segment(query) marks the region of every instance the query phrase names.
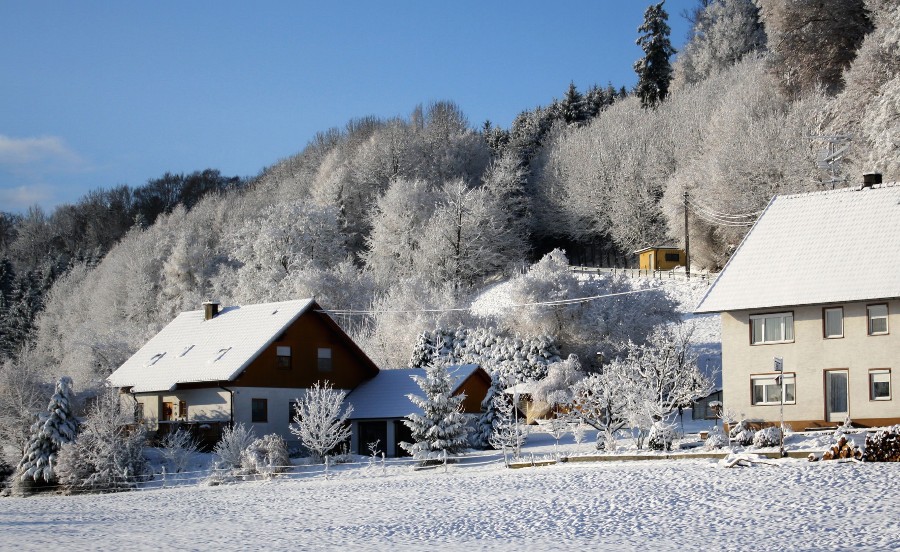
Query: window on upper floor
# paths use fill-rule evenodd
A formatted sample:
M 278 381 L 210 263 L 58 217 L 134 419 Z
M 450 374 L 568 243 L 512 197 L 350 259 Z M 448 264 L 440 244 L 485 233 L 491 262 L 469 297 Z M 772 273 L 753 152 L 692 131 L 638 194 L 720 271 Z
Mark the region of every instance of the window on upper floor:
M 332 348 L 318 348 L 317 363 L 318 371 L 323 372 L 328 372 L 332 371 Z
M 751 337 L 751 344 L 760 344 L 792 342 L 794 340 L 793 323 L 793 313 L 775 313 L 773 314 L 750 315 Z
M 753 405 L 775 405 L 780 404 L 779 395 L 780 383 L 778 379 L 779 374 L 751 376 L 752 395 L 751 396 Z M 795 374 L 791 373 L 784 373 L 783 398 L 785 404 L 795 404 Z
M 280 369 L 291 369 L 291 346 L 276 346 L 276 367 Z
M 869 371 L 870 387 L 870 399 L 886 401 L 891 400 L 891 369 L 874 369 Z
M 843 337 L 843 307 L 836 307 L 834 308 L 827 308 L 823 309 L 823 316 L 824 338 L 839 338 Z
M 888 308 L 887 304 L 867 305 L 868 335 L 880 335 L 887 334 L 889 330 L 888 323 Z

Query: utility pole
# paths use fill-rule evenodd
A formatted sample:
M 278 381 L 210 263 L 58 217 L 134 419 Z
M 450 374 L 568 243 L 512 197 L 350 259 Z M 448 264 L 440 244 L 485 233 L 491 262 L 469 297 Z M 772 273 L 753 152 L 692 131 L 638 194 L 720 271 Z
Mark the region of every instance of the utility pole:
M 690 267 L 690 249 L 689 238 L 688 215 L 688 193 L 685 189 L 683 193 L 684 209 L 684 230 L 685 252 L 685 257 L 686 276 L 689 281 L 691 276 Z

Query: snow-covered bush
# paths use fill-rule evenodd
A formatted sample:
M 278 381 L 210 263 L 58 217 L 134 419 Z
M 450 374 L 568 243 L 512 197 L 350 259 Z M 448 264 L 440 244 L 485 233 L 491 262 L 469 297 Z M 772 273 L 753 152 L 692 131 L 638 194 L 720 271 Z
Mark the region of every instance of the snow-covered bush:
M 675 437 L 675 426 L 664 421 L 656 421 L 650 429 L 647 442 L 649 450 L 670 451 Z
M 423 413 L 411 413 L 403 422 L 411 431 L 413 443 L 403 442 L 399 445 L 417 460 L 433 460 L 441 457 L 444 452 L 448 454 L 462 452 L 468 444 L 466 418 L 461 412 L 462 402 L 465 398 L 464 394 L 452 396 L 453 389 L 447 368 L 441 362 L 426 368 L 426 376 L 411 376 L 425 394 L 424 398 L 413 394 L 406 395 Z
M 781 429 L 775 426 L 770 426 L 757 431 L 752 440 L 754 446 L 759 448 L 776 446 L 780 445 L 782 433 Z
M 241 467 L 251 473 L 257 473 L 268 477 L 287 472 L 291 465 L 286 444 L 278 434 L 269 434 L 252 442 L 243 453 Z
M 514 379 L 519 382 L 533 381 L 544 377 L 550 364 L 562 360 L 554 339 L 545 335 L 534 337 L 509 336 L 498 332 L 492 327 L 482 327 L 470 328 L 460 327 L 455 330 L 438 329 L 422 332 L 418 337 L 409 362 L 409 367 L 427 367 L 439 359 L 448 364 L 477 364 L 493 375 L 497 374 L 505 380 Z
M 32 427 L 32 433 L 24 449 L 22 458 L 18 466 L 18 477 L 24 482 L 29 480 L 33 482 L 52 482 L 55 478 L 54 467 L 60 447 L 74 440 L 79 428 L 78 422 L 73 413 L 73 403 L 72 379 L 65 376 L 58 380 L 55 393 L 51 398 L 47 407 L 47 412 L 42 412 Z
M 60 451 L 56 468 L 59 482 L 71 491 L 114 491 L 132 489 L 146 474 L 147 462 L 143 452 L 147 434 L 142 426 L 129 426 L 133 419 L 133 405 L 128 397 L 121 397 L 116 391 L 109 389 L 101 393 L 91 407 L 82 426 L 82 431 L 74 442 L 64 445 Z
M 526 442 L 528 429 L 523 420 L 518 420 L 511 397 L 503 393 L 498 393 L 492 399 L 495 415 L 492 421 L 492 429 L 489 439 L 490 446 L 497 450 L 508 449 L 517 451 Z
M 730 440 L 742 446 L 749 446 L 753 441 L 755 433 L 746 420 L 740 420 L 737 424 L 732 427 L 729 432 L 729 436 Z
M 352 405 L 343 405 L 346 392 L 333 389 L 329 381 L 315 383 L 302 398 L 296 400 L 296 408 L 290 430 L 317 459 L 321 460 L 331 451 L 350 437 L 351 433 L 348 419 L 353 410 Z
M 192 437 L 189 431 L 179 428 L 177 431 L 168 433 L 161 441 L 160 447 L 163 458 L 171 465 L 173 472 L 178 473 L 183 472 L 194 455 L 198 452 L 199 448 L 198 442 Z
M 728 446 L 728 439 L 723 430 L 717 425 L 711 429 L 704 444 L 704 448 L 708 450 L 719 449 Z
M 836 427 L 834 431 L 834 435 L 835 439 L 839 439 L 842 436 L 853 432 L 854 428 L 852 420 L 848 417 L 846 417 L 842 424 Z
M 256 439 L 252 429 L 248 429 L 243 423 L 239 423 L 233 426 L 225 428 L 222 432 L 221 437 L 215 446 L 214 451 L 221 466 L 230 469 L 236 469 L 241 467 L 243 453 L 250 445 Z

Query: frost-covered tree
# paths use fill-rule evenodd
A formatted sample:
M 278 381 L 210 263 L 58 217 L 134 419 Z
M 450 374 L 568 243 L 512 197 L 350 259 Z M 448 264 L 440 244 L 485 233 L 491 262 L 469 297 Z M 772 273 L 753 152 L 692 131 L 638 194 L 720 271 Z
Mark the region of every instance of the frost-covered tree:
M 248 429 L 243 423 L 239 423 L 230 427 L 226 427 L 222 432 L 220 439 L 216 444 L 213 451 L 223 466 L 230 469 L 238 469 L 241 465 L 241 458 L 243 451 L 247 449 L 252 442 L 256 440 L 252 428 Z
M 112 389 L 104 389 L 92 404 L 84 421 L 81 432 L 73 443 L 65 445 L 60 451 L 57 469 L 60 483 L 72 490 L 83 491 L 112 491 L 133 488 L 145 476 L 147 461 L 144 455 L 146 432 L 142 426 L 133 427 L 134 401 Z
M 664 2 L 651 5 L 646 9 L 642 25 L 638 27 L 638 32 L 643 34 L 635 42 L 644 50 L 644 57 L 634 63 L 634 69 L 638 76 L 638 81 L 635 92 L 641 100 L 641 105 L 646 108 L 656 106 L 666 98 L 672 77 L 672 69 L 669 58 L 676 53 L 669 40 L 670 30 L 668 23 L 668 15 L 663 6 Z
M 163 458 L 169 463 L 174 473 L 184 472 L 192 458 L 199 450 L 199 444 L 189 431 L 180 428 L 175 431 L 169 433 L 161 440 L 160 447 Z
M 444 363 L 436 363 L 426 368 L 425 376 L 411 376 L 423 392 L 424 396 L 410 394 L 406 396 L 422 413 L 410 413 L 403 422 L 411 431 L 412 442 L 400 443 L 401 447 L 418 460 L 427 461 L 437 459 L 444 453 L 450 454 L 464 451 L 468 445 L 468 429 L 465 416 L 461 413 L 462 403 L 465 398 L 465 394 L 452 395 L 453 391 L 451 377 Z
M 564 121 L 568 124 L 578 124 L 584 122 L 588 116 L 586 103 L 584 97 L 577 89 L 573 81 L 571 82 L 559 106 L 561 115 Z
M 74 414 L 74 396 L 71 378 L 64 376 L 58 380 L 55 392 L 51 398 L 45 412 L 41 413 L 32 427 L 32 433 L 24 448 L 23 456 L 18 466 L 18 476 L 22 481 L 47 482 L 54 481 L 56 477 L 55 468 L 58 453 L 62 445 L 72 442 L 75 438 L 79 429 L 79 423 Z
M 296 406 L 290 431 L 299 438 L 304 446 L 318 459 L 322 459 L 332 450 L 350 437 L 351 430 L 347 421 L 353 410 L 352 405 L 343 405 L 346 392 L 333 389 L 330 382 L 317 382 L 300 398 L 296 399 Z
M 534 383 L 531 388 L 531 394 L 533 399 L 547 404 L 551 407 L 566 407 L 572 400 L 572 386 L 584 377 L 584 373 L 581 368 L 581 364 L 576 355 L 570 355 L 565 361 L 559 361 L 549 365 L 546 377 Z
M 268 477 L 285 472 L 290 468 L 291 464 L 286 444 L 283 438 L 276 434 L 269 434 L 255 440 L 241 453 L 241 467 L 252 473 L 257 473 Z
M 683 85 L 697 82 L 706 78 L 711 74 L 731 67 L 749 54 L 762 51 L 765 47 L 766 41 L 765 30 L 759 18 L 759 7 L 751 0 L 715 0 L 708 3 L 706 7 L 699 10 L 693 23 L 690 39 L 679 55 L 675 65 L 675 81 Z
M 597 447 L 613 452 L 616 447 L 616 432 L 628 426 L 627 410 L 632 392 L 632 379 L 620 370 L 621 365 L 606 365 L 601 372 L 592 374 L 574 384 L 572 388 L 572 405 L 583 421 L 598 430 L 597 439 Z
M 494 395 L 492 399 L 492 408 L 495 413 L 492 421 L 491 430 L 488 442 L 495 449 L 503 449 L 518 450 L 526 442 L 528 430 L 523 421 L 519 420 L 511 397 L 503 393 Z
M 856 56 L 856 52 L 866 34 L 873 29 L 864 0 L 795 0 L 787 2 L 780 0 L 760 0 L 761 12 L 769 39 L 770 60 L 773 74 L 778 80 L 783 91 L 790 96 L 795 97 L 820 85 L 832 94 L 838 92 L 843 84 L 842 75 Z

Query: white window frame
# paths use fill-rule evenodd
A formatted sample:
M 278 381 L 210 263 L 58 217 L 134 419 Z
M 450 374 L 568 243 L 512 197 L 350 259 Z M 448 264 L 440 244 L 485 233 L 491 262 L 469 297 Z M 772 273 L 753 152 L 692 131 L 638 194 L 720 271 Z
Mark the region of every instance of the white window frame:
M 751 406 L 760 406 L 777 405 L 781 404 L 778 395 L 778 391 L 773 392 L 774 396 L 769 396 L 767 389 L 773 386 L 777 387 L 776 378 L 781 374 L 774 373 L 770 374 L 765 374 L 751 375 Z M 784 398 L 783 404 L 789 405 L 796 404 L 796 374 L 790 372 L 782 374 L 785 379 L 782 391 Z M 756 402 L 756 387 L 760 385 L 763 389 L 763 401 Z M 792 400 L 787 400 L 788 390 L 789 386 L 793 388 L 793 396 Z
M 889 333 L 889 311 L 887 303 L 875 304 L 867 305 L 867 334 L 872 336 L 881 335 L 885 335 Z M 885 329 L 882 331 L 873 331 L 873 320 L 883 319 Z M 884 315 L 873 316 L 871 312 L 874 307 L 884 307 Z
M 843 309 L 843 307 L 823 308 L 823 332 L 824 338 L 829 339 L 844 338 Z M 828 329 L 828 313 L 837 311 L 840 317 L 839 322 L 840 324 L 839 333 L 829 334 Z
M 883 369 L 869 369 L 870 400 L 875 401 L 890 401 L 892 397 L 891 390 L 891 369 L 887 368 Z M 877 397 L 875 393 L 875 388 L 876 378 L 882 382 L 886 379 L 888 386 L 888 391 L 887 396 Z
M 757 345 L 783 343 L 794 343 L 793 312 L 780 312 L 778 313 L 770 313 L 754 315 L 750 315 L 750 339 L 751 345 Z M 780 319 L 780 334 L 782 339 L 769 341 L 765 339 L 767 319 Z M 754 322 L 758 320 L 763 320 L 761 334 L 757 341 L 754 329 L 755 325 Z M 786 317 L 790 317 L 790 338 L 786 339 L 788 325 L 785 323 Z

